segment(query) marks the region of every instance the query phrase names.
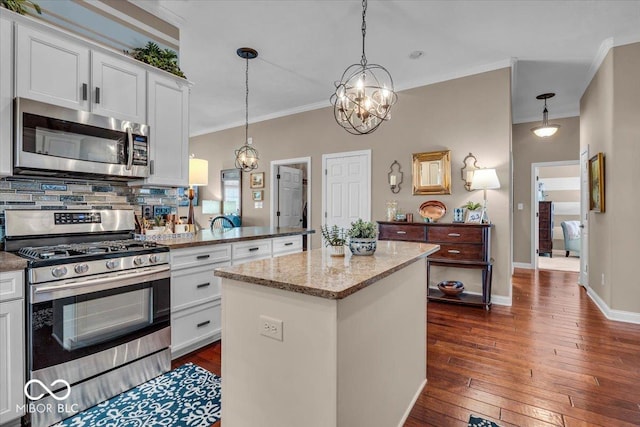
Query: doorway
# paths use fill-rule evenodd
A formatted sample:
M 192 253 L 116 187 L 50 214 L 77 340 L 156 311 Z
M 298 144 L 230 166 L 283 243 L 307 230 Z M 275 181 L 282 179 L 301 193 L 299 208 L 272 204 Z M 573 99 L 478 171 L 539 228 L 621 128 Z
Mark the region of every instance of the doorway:
M 322 161 L 323 165 L 322 208 L 323 213 L 322 224 L 328 226 L 336 225 L 342 228 L 348 229 L 351 223 L 359 218 L 365 221 L 370 221 L 371 215 L 371 150 L 362 150 L 358 151 L 328 154 L 323 155 Z
M 565 248 L 565 234 L 569 229 L 572 240 L 581 233 L 579 227 L 581 203 L 581 173 L 579 160 L 536 163 L 532 163 L 532 219 L 531 224 L 532 234 L 532 264 L 535 269 L 547 269 L 580 272 L 580 255 L 579 242 L 575 245 L 569 240 Z
M 311 157 L 288 159 L 271 161 L 271 178 L 270 223 L 271 227 L 281 227 L 309 229 L 311 222 Z M 303 238 L 303 249 L 307 248 L 309 243 L 307 234 Z

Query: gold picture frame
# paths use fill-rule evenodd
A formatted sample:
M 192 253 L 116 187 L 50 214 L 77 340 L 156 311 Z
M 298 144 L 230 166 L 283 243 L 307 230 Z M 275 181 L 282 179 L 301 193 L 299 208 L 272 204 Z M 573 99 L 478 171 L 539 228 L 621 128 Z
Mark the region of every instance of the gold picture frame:
M 263 190 L 256 190 L 252 191 L 252 197 L 253 201 L 263 201 Z
M 258 172 L 254 173 L 250 173 L 250 188 L 264 188 L 265 183 L 264 185 L 265 173 L 263 172 Z
M 605 213 L 605 189 L 604 191 L 605 183 L 604 156 L 601 151 L 589 159 L 588 165 L 589 175 L 589 210 L 600 213 Z
M 451 170 L 450 161 L 451 155 L 449 150 L 435 152 L 417 153 L 413 154 L 412 180 L 413 186 L 413 195 L 426 195 L 451 194 Z

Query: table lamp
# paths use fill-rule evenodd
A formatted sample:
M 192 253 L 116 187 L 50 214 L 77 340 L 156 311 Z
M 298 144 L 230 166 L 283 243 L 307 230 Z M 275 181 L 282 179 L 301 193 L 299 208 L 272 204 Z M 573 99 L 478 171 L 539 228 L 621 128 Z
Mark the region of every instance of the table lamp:
M 470 189 L 472 190 L 481 189 L 484 191 L 483 218 L 484 222 L 489 222 L 487 210 L 487 189 L 500 189 L 500 183 L 495 169 L 476 169 L 473 174 Z
M 189 204 L 189 208 L 187 222 L 189 226 L 189 231 L 193 231 L 195 221 L 193 203 L 193 199 L 195 195 L 193 187 L 196 186 L 204 186 L 208 185 L 208 161 L 203 159 L 198 159 L 193 157 L 189 159 L 189 188 L 188 192 Z

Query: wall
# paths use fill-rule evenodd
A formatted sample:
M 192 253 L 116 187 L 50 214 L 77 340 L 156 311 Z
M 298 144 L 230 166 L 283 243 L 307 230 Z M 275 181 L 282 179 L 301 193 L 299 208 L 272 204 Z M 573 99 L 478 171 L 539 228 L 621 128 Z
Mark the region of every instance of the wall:
M 580 117 L 570 117 L 559 119 L 551 119 L 552 123 L 560 124 L 561 127 L 556 134 L 548 138 L 538 138 L 530 129 L 540 124 L 540 122 L 513 124 L 513 202 L 516 207 L 520 203 L 524 204 L 522 210 L 515 209 L 513 219 L 513 261 L 517 263 L 532 264 L 531 243 L 532 194 L 531 169 L 532 163 L 548 162 L 570 160 L 579 160 L 580 146 Z
M 448 211 L 442 221 L 451 221 L 453 208 L 461 206 L 469 200 L 482 201 L 482 191 L 466 192 L 460 173 L 464 157 L 471 151 L 477 158 L 479 166 L 496 168 L 503 188 L 488 191 L 490 216 L 495 225 L 492 238 L 492 255 L 495 259 L 494 276 L 494 295 L 508 296 L 510 292 L 510 170 L 511 110 L 510 69 L 506 68 L 400 92 L 391 120 L 371 135 L 363 136 L 350 135 L 335 123 L 331 108 L 315 110 L 250 125 L 249 132 L 255 147 L 260 152 L 260 167 L 255 171 L 266 172 L 266 182 L 270 183 L 269 168 L 272 160 L 312 156 L 312 165 L 309 186 L 312 196 L 311 227 L 318 230 L 321 224 L 322 154 L 372 149 L 372 219 L 385 219 L 386 201 L 397 200 L 400 208 L 408 212 L 414 212 L 418 220 L 417 209 L 425 200 L 440 200 L 447 205 Z M 209 159 L 210 186 L 202 188 L 202 198 L 220 198 L 219 170 L 234 167 L 233 151 L 243 143 L 244 135 L 243 126 L 192 138 L 189 149 L 196 157 Z M 412 153 L 446 150 L 452 150 L 452 194 L 439 196 L 412 196 L 411 191 L 411 175 Z M 249 180 L 243 178 L 243 225 L 269 225 L 269 187 L 265 188 L 265 200 L 263 209 L 255 209 L 250 199 Z M 400 193 L 392 194 L 387 183 L 387 173 L 393 160 L 398 160 L 404 173 L 404 182 Z M 320 247 L 320 238 L 312 238 L 312 247 Z M 197 211 L 200 223 L 207 223 Z
M 589 287 L 606 306 L 605 311 L 609 309 L 627 315 L 635 312 L 635 321 L 640 321 L 640 288 L 637 277 L 637 254 L 640 247 L 640 229 L 630 221 L 630 213 L 640 211 L 640 198 L 631 196 L 637 194 L 637 163 L 640 158 L 640 102 L 640 84 L 638 78 L 640 74 L 640 42 L 611 49 L 581 99 L 581 148 L 589 148 L 590 156 L 603 151 L 605 158 L 605 213 L 589 212 Z

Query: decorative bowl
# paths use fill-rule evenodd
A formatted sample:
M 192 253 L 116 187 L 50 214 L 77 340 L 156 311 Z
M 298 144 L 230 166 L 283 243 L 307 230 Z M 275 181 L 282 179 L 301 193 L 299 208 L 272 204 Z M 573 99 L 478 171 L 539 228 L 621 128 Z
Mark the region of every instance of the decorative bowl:
M 425 222 L 435 222 L 446 214 L 446 205 L 439 201 L 435 200 L 431 200 L 425 202 L 421 204 L 418 211 L 423 218 L 424 218 Z
M 349 248 L 353 255 L 373 255 L 377 247 L 377 238 L 350 238 L 348 244 Z
M 464 286 L 462 282 L 456 281 L 445 281 L 438 283 L 437 288 L 446 295 L 451 296 L 456 296 L 460 294 L 464 291 Z

